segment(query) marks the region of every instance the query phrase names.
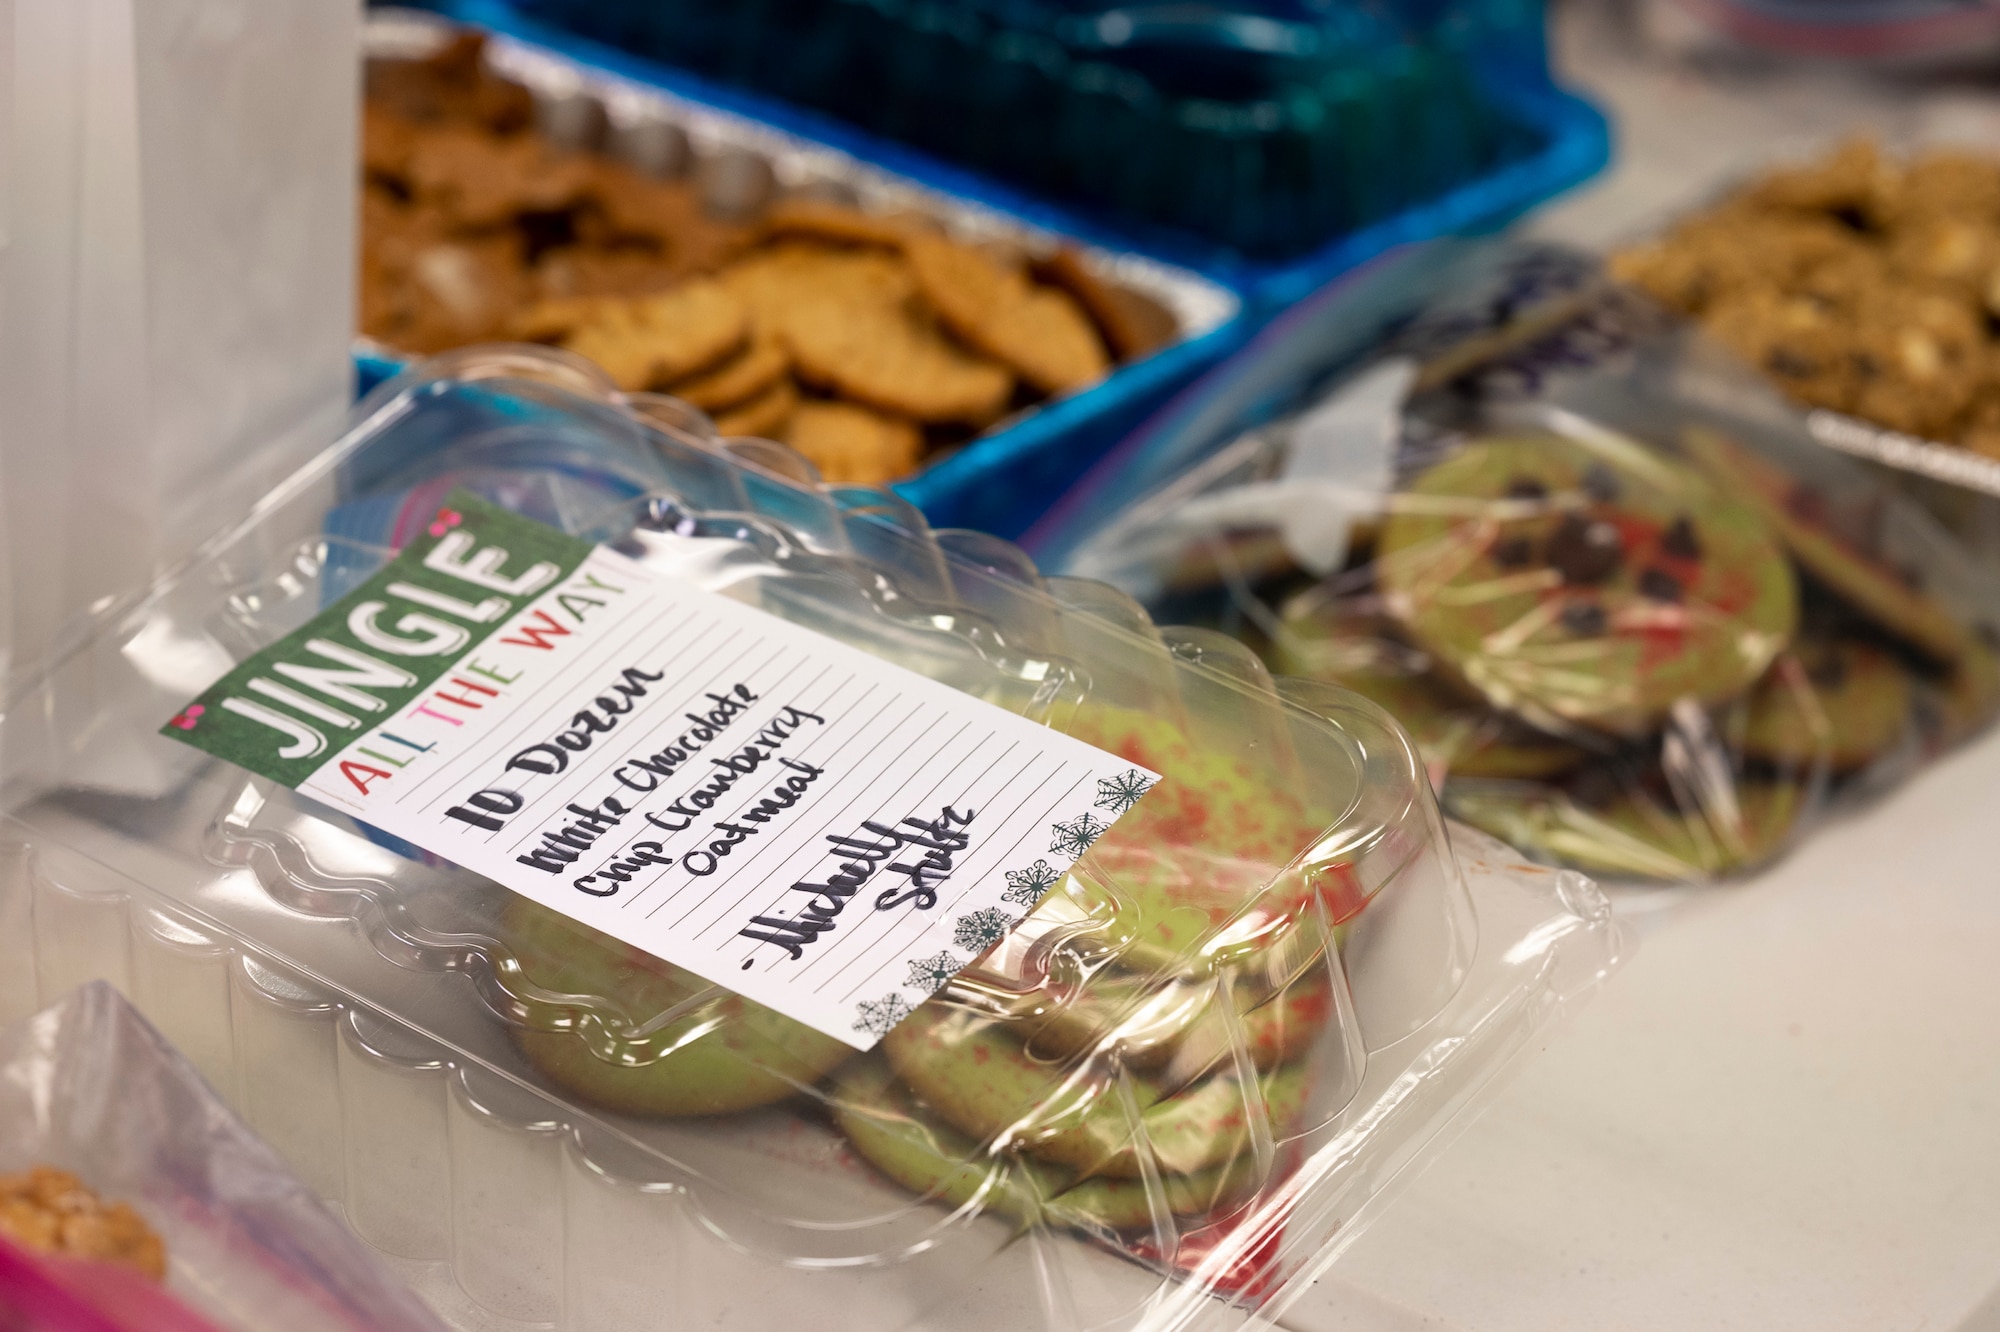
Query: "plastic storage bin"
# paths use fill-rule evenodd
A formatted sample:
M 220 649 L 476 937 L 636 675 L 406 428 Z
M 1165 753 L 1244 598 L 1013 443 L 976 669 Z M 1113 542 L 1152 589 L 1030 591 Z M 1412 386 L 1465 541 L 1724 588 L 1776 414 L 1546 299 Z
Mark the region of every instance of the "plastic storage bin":
M 1389 1186 L 1532 1036 L 1617 960 L 1617 934 L 1587 879 L 1523 866 L 1478 834 L 1446 831 L 1408 738 L 1356 695 L 1270 678 L 1237 646 L 1198 631 L 1161 630 L 1107 587 L 1037 577 L 1020 553 L 986 536 L 932 529 L 886 492 L 818 487 L 787 453 L 678 434 L 664 404 L 621 401 L 573 359 L 499 351 L 443 357 L 377 392 L 344 439 L 187 568 L 102 614 L 89 636 L 9 709 L 0 970 L 11 1006 L 93 973 L 123 983 L 373 1241 L 483 1326 L 644 1327 L 660 1316 L 762 1325 L 809 1316 L 818 1327 L 1229 1326 L 1255 1305 L 1275 1313 L 1354 1235 Z M 238 659 L 300 626 L 420 531 L 457 485 L 1147 764 L 1165 780 L 1066 872 L 1019 885 L 1022 921 L 943 985 L 867 1054 L 806 1040 L 784 1020 L 276 785 L 162 737 L 158 725 Z
M 1177 232 L 1202 243 L 1267 260 L 1290 259 L 1543 149 L 1545 128 L 1518 112 L 1511 91 L 1547 82 L 1537 4 L 1475 3 L 1430 7 L 1231 5 L 1174 7 L 830 0 L 748 5 L 712 2 L 576 4 L 569 0 L 515 0 L 521 13 L 735 86 L 751 88 L 1139 227 Z
M 653 58 L 532 13 L 504 0 L 450 0 L 435 7 L 473 23 L 575 59 L 585 66 L 626 76 L 838 149 L 947 194 L 991 207 L 1108 249 L 1133 251 L 1207 275 L 1244 294 L 1256 311 L 1267 314 L 1298 300 L 1340 274 L 1397 243 L 1499 225 L 1598 172 L 1610 156 L 1610 135 L 1602 113 L 1549 81 L 1542 52 L 1539 11 L 1497 25 L 1512 36 L 1492 42 L 1491 96 L 1531 137 L 1522 153 L 1391 208 L 1290 256 L 1262 259 L 1171 227 L 1138 223 L 1099 208 L 1063 202 L 791 102 L 678 68 L 669 50 Z

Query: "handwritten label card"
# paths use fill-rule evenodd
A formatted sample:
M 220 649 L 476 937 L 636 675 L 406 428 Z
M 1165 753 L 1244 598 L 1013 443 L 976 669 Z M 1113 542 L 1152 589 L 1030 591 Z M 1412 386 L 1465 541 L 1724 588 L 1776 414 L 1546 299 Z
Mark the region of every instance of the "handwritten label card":
M 855 1047 L 867 1049 L 950 977 L 1005 936 L 1075 860 L 1158 780 L 1157 774 L 882 659 L 459 493 L 392 563 L 302 629 L 244 662 L 168 723 L 162 732 L 274 779 Z

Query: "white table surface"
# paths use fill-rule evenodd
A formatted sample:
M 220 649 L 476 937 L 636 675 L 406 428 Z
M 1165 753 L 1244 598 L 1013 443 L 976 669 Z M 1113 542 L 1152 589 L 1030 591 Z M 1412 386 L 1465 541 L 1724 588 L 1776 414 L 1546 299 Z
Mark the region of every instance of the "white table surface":
M 2000 733 L 1992 733 L 1871 806 L 1842 815 L 1783 862 L 1747 883 L 1696 892 L 1618 894 L 1639 945 L 1629 963 L 1517 1076 L 1283 1321 L 1297 1332 L 1631 1332 L 1750 1329 L 1760 1332 L 1940 1332 L 2000 1329 Z M 1591 242 L 1631 235 L 1775 152 L 1871 124 L 1893 137 L 1979 137 L 2000 148 L 2000 96 L 1959 83 L 1916 80 L 1864 88 L 1823 73 L 1756 81 L 1740 67 L 1661 67 L 1640 61 L 1599 9 L 1566 13 L 1562 49 L 1572 76 L 1617 113 L 1625 157 L 1603 183 L 1535 221 L 1537 232 Z

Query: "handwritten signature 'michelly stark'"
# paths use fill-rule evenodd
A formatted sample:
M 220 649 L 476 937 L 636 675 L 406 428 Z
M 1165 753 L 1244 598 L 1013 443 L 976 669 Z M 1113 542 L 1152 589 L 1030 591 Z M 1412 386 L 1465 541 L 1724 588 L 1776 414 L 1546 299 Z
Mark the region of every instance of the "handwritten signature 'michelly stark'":
M 885 888 L 876 896 L 875 910 L 890 910 L 906 904 L 925 911 L 937 905 L 937 887 L 948 879 L 956 856 L 967 849 L 971 836 L 962 830 L 975 818 L 976 810 L 959 811 L 947 804 L 936 819 L 905 818 L 895 829 L 872 820 L 862 823 L 862 831 L 876 840 L 851 835 L 828 835 L 827 840 L 844 859 L 823 883 L 802 882 L 791 885 L 791 890 L 813 895 L 792 918 L 758 915 L 738 935 L 783 947 L 796 962 L 821 933 L 831 930 L 852 896 L 883 870 L 906 876 L 908 885 Z M 922 856 L 907 862 L 889 860 L 907 847 L 922 849 Z

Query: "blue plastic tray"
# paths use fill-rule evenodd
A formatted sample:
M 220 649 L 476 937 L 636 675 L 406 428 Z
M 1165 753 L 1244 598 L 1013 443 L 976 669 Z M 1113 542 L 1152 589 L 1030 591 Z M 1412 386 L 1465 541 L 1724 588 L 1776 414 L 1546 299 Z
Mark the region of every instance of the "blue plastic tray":
M 1605 118 L 1585 100 L 1542 85 L 1504 90 L 1511 113 L 1543 137 L 1540 149 L 1421 205 L 1378 222 L 1298 258 L 1263 264 L 1164 230 L 1137 232 L 1022 192 L 902 144 L 865 133 L 825 115 L 723 85 L 619 51 L 524 17 L 500 0 L 445 0 L 430 7 L 462 21 L 549 51 L 583 65 L 812 140 L 943 193 L 1013 216 L 1029 225 L 1111 251 L 1136 253 L 1194 272 L 1234 291 L 1244 302 L 1244 314 L 1208 332 L 1121 367 L 1099 384 L 1033 411 L 1012 425 L 983 437 L 895 487 L 938 527 L 972 527 L 1013 539 L 1023 533 L 1096 459 L 1189 381 L 1245 343 L 1262 323 L 1331 280 L 1393 247 L 1417 240 L 1502 226 L 1533 206 L 1591 177 L 1608 161 L 1610 142 Z M 363 392 L 399 367 L 395 361 L 363 356 L 359 368 Z

